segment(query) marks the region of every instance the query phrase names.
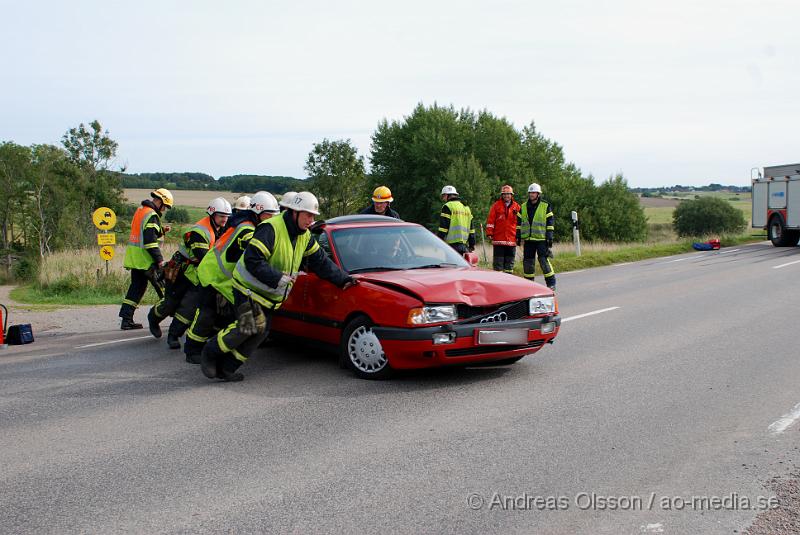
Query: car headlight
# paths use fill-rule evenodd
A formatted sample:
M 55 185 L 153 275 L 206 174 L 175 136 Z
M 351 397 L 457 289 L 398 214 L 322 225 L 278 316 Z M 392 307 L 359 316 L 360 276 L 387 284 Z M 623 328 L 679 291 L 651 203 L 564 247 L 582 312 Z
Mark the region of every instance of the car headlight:
M 408 316 L 408 323 L 412 325 L 419 325 L 451 321 L 455 321 L 457 317 L 456 307 L 453 305 L 439 305 L 437 306 L 427 306 L 415 308 L 410 310 Z
M 529 314 L 532 315 L 553 314 L 557 312 L 556 298 L 554 296 L 550 297 L 534 297 L 529 300 Z

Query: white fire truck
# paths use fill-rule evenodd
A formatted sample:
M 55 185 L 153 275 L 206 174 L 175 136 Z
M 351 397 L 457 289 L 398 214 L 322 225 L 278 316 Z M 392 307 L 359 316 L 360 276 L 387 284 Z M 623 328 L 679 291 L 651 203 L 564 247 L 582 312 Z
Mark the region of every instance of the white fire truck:
M 775 247 L 785 247 L 797 245 L 800 238 L 800 163 L 763 168 L 763 173 L 757 168 L 751 169 L 752 197 L 752 227 L 766 229 L 769 237 Z

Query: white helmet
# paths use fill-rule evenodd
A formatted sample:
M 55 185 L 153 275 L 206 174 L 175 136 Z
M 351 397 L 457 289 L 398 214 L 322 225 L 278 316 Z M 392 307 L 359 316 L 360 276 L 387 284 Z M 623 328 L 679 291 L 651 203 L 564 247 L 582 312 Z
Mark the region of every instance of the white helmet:
M 251 197 L 247 196 L 248 195 L 244 195 L 237 198 L 234 203 L 233 208 L 239 210 L 246 210 L 250 208 L 251 201 Z
M 208 216 L 212 216 L 215 214 L 227 215 L 230 216 L 232 212 L 231 204 L 228 201 L 221 197 L 219 197 L 211 200 L 207 209 Z
M 295 211 L 309 212 L 315 215 L 319 215 L 319 204 L 316 196 L 310 192 L 304 191 L 296 194 L 289 205 L 288 208 Z
M 528 189 L 528 193 L 533 193 L 533 192 L 541 194 L 542 190 L 540 185 L 536 183 L 533 183 L 529 185 Z
M 458 193 L 455 187 L 450 185 L 447 185 L 443 187 L 441 191 L 441 195 L 458 195 Z
M 289 208 L 289 205 L 292 201 L 297 193 L 293 191 L 288 191 L 283 194 L 279 205 L 285 208 Z
M 265 191 L 259 191 L 252 197 L 250 206 L 248 208 L 258 215 L 264 212 L 276 214 L 279 212 L 279 208 L 278 203 L 274 196 L 270 193 Z

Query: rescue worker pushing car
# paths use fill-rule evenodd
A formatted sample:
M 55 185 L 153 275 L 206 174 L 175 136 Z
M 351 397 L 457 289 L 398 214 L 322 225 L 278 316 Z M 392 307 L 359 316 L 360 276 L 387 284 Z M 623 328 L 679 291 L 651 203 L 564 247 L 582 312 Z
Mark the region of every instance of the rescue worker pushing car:
M 158 241 L 169 229 L 168 225 L 162 226 L 161 217 L 165 211 L 173 206 L 174 199 L 170 191 L 163 188 L 159 188 L 151 192 L 151 199 L 143 200 L 133 216 L 128 243 L 125 250 L 124 267 L 131 271 L 131 281 L 119 313 L 122 330 L 143 329 L 142 324 L 134 322 L 133 316 L 138 305 L 146 291 L 149 279 L 155 285 L 154 271 L 160 269 L 164 262 Z
M 187 332 L 184 348 L 187 363 L 200 364 L 200 355 L 207 339 L 234 320 L 233 313 L 232 275 L 234 267 L 245 249 L 259 223 L 279 213 L 279 204 L 271 192 L 259 191 L 253 197 L 248 199 L 251 203 L 247 210 L 234 215 L 229 219 L 227 231 L 216 241 L 213 249 L 203 257 L 197 269 L 197 273 L 200 284 L 198 306 L 191 325 Z
M 523 267 L 524 277 L 529 280 L 534 281 L 535 261 L 537 256 L 548 288 L 555 290 L 556 284 L 555 272 L 549 259 L 553 243 L 554 227 L 554 215 L 550 204 L 541 197 L 542 190 L 539 184 L 533 182 L 528 188 L 528 200 L 522 206 L 517 218 L 516 245 L 524 244 L 523 253 Z
M 202 352 L 201 367 L 203 374 L 210 379 L 218 378 L 224 381 L 241 381 L 244 376 L 237 370 L 268 335 L 272 311 L 280 307 L 289 294 L 296 278 L 301 262 L 305 261 L 310 271 L 344 289 L 356 282 L 328 258 L 308 230 L 314 221 L 314 216 L 319 214 L 318 201 L 311 192 L 300 192 L 295 195 L 285 212 L 260 223 L 243 254 L 239 259 L 233 272 L 233 297 L 236 320 L 215 337 L 208 340 Z
M 490 209 L 486 225 L 487 236 L 492 241 L 493 249 L 493 270 L 509 273 L 513 273 L 516 254 L 516 239 L 517 217 L 522 207 L 513 199 L 513 188 L 509 185 L 505 185 L 501 188 L 500 199 L 495 202 Z
M 360 212 L 360 214 L 382 215 L 395 218 L 396 219 L 400 219 L 398 212 L 391 208 L 390 204 L 394 201 L 391 191 L 387 186 L 379 186 L 373 191 L 372 198 L 372 204 Z
M 455 187 L 451 185 L 445 185 L 441 191 L 441 200 L 445 203 L 442 207 L 440 215 L 440 221 L 437 235 L 461 255 L 475 250 L 475 232 L 471 225 L 473 217 L 470 208 L 463 204 Z
M 168 316 L 174 316 L 168 331 L 167 344 L 170 349 L 180 349 L 179 338 L 184 334 L 192 321 L 199 296 L 196 290 L 198 284 L 197 267 L 203 257 L 213 246 L 217 238 L 222 234 L 232 210 L 229 202 L 220 197 L 212 200 L 207 209 L 207 216 L 196 222 L 183 237 L 183 243 L 172 259 L 180 264 L 181 268 L 174 281 L 168 285 L 165 297 L 151 309 L 148 315 L 148 323 L 151 334 L 158 339 L 163 335 L 159 323 Z

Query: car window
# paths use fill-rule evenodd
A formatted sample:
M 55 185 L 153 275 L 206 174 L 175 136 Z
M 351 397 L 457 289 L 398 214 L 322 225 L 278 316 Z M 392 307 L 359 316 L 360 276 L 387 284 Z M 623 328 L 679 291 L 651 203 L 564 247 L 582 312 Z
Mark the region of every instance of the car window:
M 330 246 L 327 233 L 322 232 L 315 236 L 318 243 L 321 248 L 326 254 L 327 256 L 331 257 Z
M 467 262 L 455 251 L 429 231 L 421 226 L 381 226 L 333 230 L 331 237 L 343 268 L 347 271 L 377 271 L 383 269 L 416 269 L 424 267 L 463 267 L 468 266 Z

